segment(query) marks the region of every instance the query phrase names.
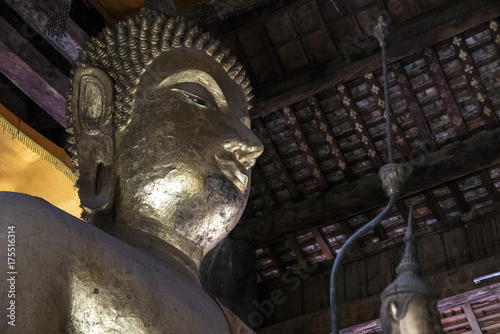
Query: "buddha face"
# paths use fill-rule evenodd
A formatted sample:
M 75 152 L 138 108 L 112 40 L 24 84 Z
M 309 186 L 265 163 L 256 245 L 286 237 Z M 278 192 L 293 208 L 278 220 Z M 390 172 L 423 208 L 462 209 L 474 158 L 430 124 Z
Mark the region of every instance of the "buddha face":
M 195 247 L 202 247 L 205 254 L 234 227 L 241 215 L 249 194 L 251 168 L 263 150 L 263 145 L 251 130 L 245 95 L 240 86 L 232 80 L 217 62 L 202 51 L 194 49 L 175 49 L 157 58 L 146 70 L 142 76 L 135 95 L 135 104 L 130 121 L 124 129 L 116 133 L 118 176 L 117 221 L 127 221 L 129 225 L 142 229 L 147 225 L 148 232 L 158 236 L 175 246 L 186 238 Z
M 406 311 L 402 316 L 401 304 L 400 306 L 397 301 L 390 302 L 390 313 L 392 325 L 392 334 L 433 334 L 442 333 L 440 325 L 440 316 L 434 301 L 429 300 L 429 298 L 421 294 L 407 294 L 409 299 Z

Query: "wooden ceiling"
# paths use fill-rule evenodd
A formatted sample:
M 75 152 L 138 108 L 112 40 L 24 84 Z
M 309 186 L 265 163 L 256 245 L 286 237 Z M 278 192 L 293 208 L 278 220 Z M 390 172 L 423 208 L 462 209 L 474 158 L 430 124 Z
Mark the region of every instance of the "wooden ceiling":
M 440 224 L 499 203 L 500 197 L 500 130 L 497 125 L 500 111 L 500 3 L 496 0 L 275 0 L 264 6 L 254 6 L 237 16 L 207 24 L 205 28 L 231 48 L 245 67 L 254 87 L 255 107 L 251 112 L 253 129 L 265 144 L 265 151 L 253 171 L 250 199 L 243 218 L 230 237 L 252 241 L 256 248 L 259 277 L 265 286 L 273 286 L 286 270 L 316 263 L 329 269 L 340 248 L 350 235 L 379 212 L 387 201 L 376 172 L 387 160 L 380 49 L 371 31 L 381 13 L 392 28 L 388 51 L 391 118 L 396 160 L 405 164 L 410 174 L 395 209 L 375 230 L 358 241 L 358 250 L 370 250 L 400 239 L 405 230 L 410 205 L 414 205 L 413 214 L 417 234 L 423 237 L 433 232 Z M 86 2 L 73 1 L 67 34 L 57 40 L 45 34 L 43 14 L 31 0 L 22 5 L 12 0 L 1 0 L 0 29 L 10 32 L 0 38 L 1 102 L 7 105 L 25 121 L 60 146 L 64 146 L 64 89 L 71 64 L 87 35 L 95 35 L 107 22 Z M 500 333 L 499 298 L 488 296 L 470 305 L 485 333 Z M 445 333 L 471 333 L 470 309 L 454 306 L 442 310 Z M 219 5 L 232 3 L 220 0 Z

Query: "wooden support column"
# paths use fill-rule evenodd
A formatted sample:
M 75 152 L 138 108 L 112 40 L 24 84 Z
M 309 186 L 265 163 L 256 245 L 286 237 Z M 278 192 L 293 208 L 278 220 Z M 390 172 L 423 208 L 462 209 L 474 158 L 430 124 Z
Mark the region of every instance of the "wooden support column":
M 366 152 L 369 160 L 371 163 L 373 168 L 376 169 L 382 165 L 382 162 L 377 152 L 360 114 L 355 102 L 354 102 L 347 86 L 345 85 L 339 85 L 338 88 L 340 99 L 343 103 L 347 114 L 352 125 L 355 129 Z
M 13 52 L 0 40 L 0 71 L 20 89 L 36 103 L 56 120 L 60 124 L 66 128 L 65 107 L 66 99 L 29 66 Z
M 254 119 L 253 122 L 256 129 L 258 137 L 259 137 L 264 145 L 266 154 L 270 156 L 271 163 L 272 163 L 275 171 L 280 177 L 285 187 L 288 191 L 292 199 L 298 199 L 300 195 L 293 182 L 289 176 L 270 138 L 264 125 L 260 119 Z
M 356 178 L 354 174 L 348 165 L 346 160 L 341 150 L 339 145 L 336 140 L 327 119 L 323 113 L 316 98 L 311 96 L 308 100 L 311 108 L 313 112 L 314 118 L 317 124 L 320 131 L 325 139 L 327 145 L 329 149 L 332 154 L 336 164 L 344 173 L 348 181 L 351 182 Z
M 472 333 L 476 334 L 480 334 L 483 332 L 482 331 L 478 323 L 475 315 L 469 302 L 465 304 L 461 305 L 461 307 L 464 312 L 466 316 L 472 331 Z
M 455 36 L 452 44 L 466 78 L 474 97 L 478 104 L 478 109 L 481 116 L 489 124 L 492 129 L 498 124 L 498 119 L 497 117 L 491 101 L 484 87 L 481 79 L 465 42 L 461 36 Z
M 320 231 L 316 228 L 315 228 L 311 230 L 311 231 L 318 244 L 321 249 L 327 260 L 330 260 L 334 258 L 334 256 L 331 251 L 328 245 Z
M 444 109 L 446 110 L 448 114 L 453 127 L 458 137 L 462 139 L 469 137 L 467 126 L 460 112 L 450 87 L 435 52 L 432 48 L 427 48 L 424 52 L 424 57 L 429 66 L 430 71 L 429 72 L 434 82 L 442 100 Z
M 42 36 L 57 50 L 68 60 L 72 62 L 76 59 L 85 42 L 90 37 L 73 21 L 69 17 L 67 21 L 66 32 L 58 38 L 48 35 L 46 27 L 49 20 L 48 15 L 38 8 L 34 0 L 25 0 L 21 1 L 15 0 L 4 0 L 7 5 L 13 10 L 40 35 Z
M 397 121 L 394 116 L 392 110 L 390 113 L 391 131 L 393 132 L 392 141 L 393 147 L 399 152 L 400 156 L 404 158 L 410 155 L 410 148 L 402 131 Z M 380 112 L 382 116 L 385 120 L 385 101 L 384 92 L 380 84 L 377 79 L 374 75 L 372 71 L 364 75 L 365 81 L 370 91 L 373 98 L 377 101 L 377 105 Z
M 415 125 L 418 129 L 420 135 L 423 140 L 428 141 L 435 144 L 435 140 L 433 135 L 427 123 L 424 115 L 420 107 L 417 99 L 411 87 L 410 83 L 404 70 L 399 62 L 395 62 L 391 67 L 398 84 L 403 95 L 403 97 L 407 104 L 409 111 L 412 116 L 412 120 Z
M 291 108 L 285 107 L 283 110 L 283 117 L 288 125 L 289 130 L 297 145 L 303 158 L 315 181 L 317 186 L 320 190 L 325 189 L 327 185 L 326 180 L 317 162 L 306 138 L 304 133 Z

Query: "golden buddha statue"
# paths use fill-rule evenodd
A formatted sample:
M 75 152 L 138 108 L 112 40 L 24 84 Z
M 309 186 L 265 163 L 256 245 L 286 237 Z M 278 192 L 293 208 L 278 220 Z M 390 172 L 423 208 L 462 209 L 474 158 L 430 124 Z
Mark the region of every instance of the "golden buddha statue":
M 250 170 L 263 150 L 262 144 L 251 130 L 248 112 L 251 97 L 248 79 L 233 57 L 206 33 L 178 18 L 168 18 L 144 8 L 137 17 L 105 29 L 100 35 L 89 40 L 77 61 L 68 100 L 69 150 L 79 178 L 79 192 L 88 225 L 38 198 L 16 193 L 0 193 L 0 219 L 2 240 L 7 241 L 7 228 L 14 227 L 16 235 L 15 329 L 20 333 L 212 333 L 249 332 L 204 292 L 200 286 L 198 272 L 202 257 L 231 231 L 241 216 L 249 194 Z M 0 327 L 2 334 L 13 328 L 3 320 Z M 1 292 L 9 290 L 9 282 L 2 279 Z
M 405 245 L 405 250 L 401 261 L 396 270 L 398 277 L 382 292 L 381 297 L 382 303 L 380 314 L 382 329 L 384 334 L 437 334 L 442 332 L 440 318 L 440 314 L 437 308 L 437 301 L 433 296 L 430 290 L 427 286 L 420 278 L 419 273 L 420 269 L 417 262 L 416 243 L 412 230 L 411 213 L 410 214 L 408 226 L 404 237 Z

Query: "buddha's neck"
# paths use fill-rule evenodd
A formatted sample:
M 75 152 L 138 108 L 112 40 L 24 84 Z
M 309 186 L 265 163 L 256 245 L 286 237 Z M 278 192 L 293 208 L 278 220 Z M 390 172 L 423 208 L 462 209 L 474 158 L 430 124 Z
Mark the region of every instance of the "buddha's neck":
M 199 284 L 199 270 L 203 256 L 201 249 L 195 246 L 193 242 L 173 232 L 155 233 L 158 229 L 156 224 L 149 224 L 145 223 L 139 224 L 126 224 L 117 221 L 112 230 L 106 231 L 119 239 L 133 246 L 141 249 L 153 255 Z

